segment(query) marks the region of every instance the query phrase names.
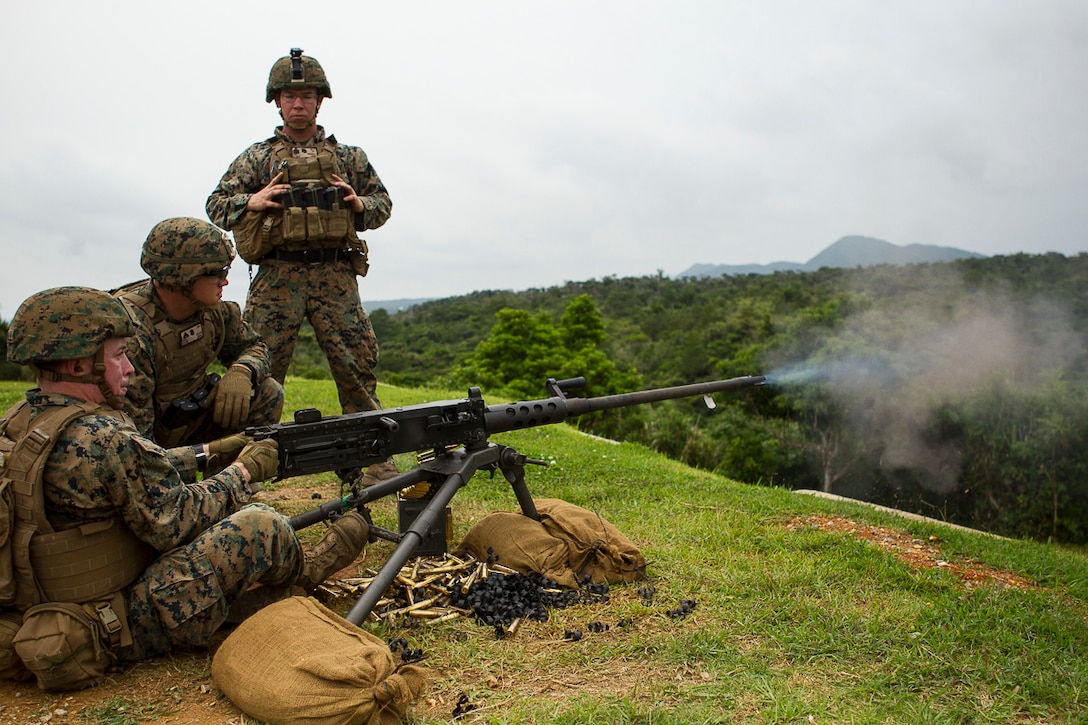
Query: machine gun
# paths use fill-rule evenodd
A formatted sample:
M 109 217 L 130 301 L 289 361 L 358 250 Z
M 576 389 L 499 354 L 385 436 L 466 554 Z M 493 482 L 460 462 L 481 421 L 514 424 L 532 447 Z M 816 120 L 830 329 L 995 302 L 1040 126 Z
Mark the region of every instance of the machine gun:
M 429 484 L 427 503 L 402 534 L 372 526 L 372 535 L 398 543 L 394 550 L 345 618 L 359 626 L 395 579 L 397 574 L 437 523 L 455 494 L 479 470 L 500 471 L 510 484 L 524 515 L 540 520 L 524 479 L 525 464 L 546 465 L 509 447 L 489 442 L 489 435 L 557 423 L 587 413 L 700 395 L 712 406 L 711 393 L 763 385 L 767 379 L 760 375 L 591 398 L 570 398 L 569 393 L 584 388 L 585 378 L 546 381 L 547 398 L 501 405 L 486 405 L 478 388 L 469 388 L 468 398 L 324 417 L 316 408 L 296 411 L 293 422 L 249 428 L 245 433 L 255 439 L 275 438 L 279 447 L 279 479 L 327 471 L 348 471 L 386 460 L 394 454 L 416 452 L 421 464 L 416 468 L 365 488 L 359 485 L 359 478 L 348 481 L 350 494 L 289 519 L 295 530 L 341 516 L 343 512 L 356 507 L 369 521 L 368 503 L 423 482 Z

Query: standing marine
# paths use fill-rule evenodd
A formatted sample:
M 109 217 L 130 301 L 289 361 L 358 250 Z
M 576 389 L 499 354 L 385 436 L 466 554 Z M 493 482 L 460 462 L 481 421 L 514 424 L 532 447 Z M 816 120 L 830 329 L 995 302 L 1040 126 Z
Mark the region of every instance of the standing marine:
M 130 381 L 124 408 L 143 435 L 166 447 L 208 441 L 249 427 L 279 423 L 285 395 L 281 384 L 271 376 L 269 348 L 243 316 L 238 304 L 221 299 L 235 251 L 228 236 L 209 222 L 185 217 L 167 219 L 155 225 L 144 242 L 140 262 L 149 278 L 113 291 L 124 303 L 137 327 L 127 350 L 135 371 Z M 226 369 L 222 376 L 208 369 L 217 360 Z
M 250 286 L 244 314 L 272 351 L 272 375 L 283 384 L 302 320 L 308 320 L 329 363 L 344 413 L 380 408 L 375 371 L 379 351 L 372 324 L 360 298 L 357 278 L 368 272 L 367 246 L 358 233 L 384 225 L 391 213 L 391 199 L 363 149 L 340 143 L 315 122 L 323 100 L 332 97 L 331 87 L 319 62 L 294 48 L 272 65 L 266 88 L 266 102 L 275 103 L 283 122 L 268 139 L 252 144 L 234 160 L 206 201 L 206 211 L 213 223 L 232 232 L 241 258 L 260 267 Z M 398 473 L 392 459 L 368 468 L 367 475 L 380 481 Z

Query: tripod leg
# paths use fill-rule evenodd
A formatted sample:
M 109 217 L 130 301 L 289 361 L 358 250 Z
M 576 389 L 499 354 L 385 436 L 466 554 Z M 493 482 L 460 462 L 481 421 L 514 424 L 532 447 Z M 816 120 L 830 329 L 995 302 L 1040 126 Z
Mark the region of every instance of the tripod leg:
M 345 618 L 349 622 L 358 626 L 364 621 L 387 590 L 392 585 L 401 569 L 412 556 L 430 531 L 445 513 L 445 509 L 456 493 L 465 483 L 463 476 L 456 474 L 447 477 L 424 508 L 419 513 L 409 528 L 401 536 L 401 540 L 370 584 L 368 585 Z
M 505 448 L 500 457 L 499 466 L 504 476 L 511 486 L 521 508 L 523 514 L 539 522 L 540 517 L 532 497 L 525 484 L 524 468 L 527 457 L 511 448 Z

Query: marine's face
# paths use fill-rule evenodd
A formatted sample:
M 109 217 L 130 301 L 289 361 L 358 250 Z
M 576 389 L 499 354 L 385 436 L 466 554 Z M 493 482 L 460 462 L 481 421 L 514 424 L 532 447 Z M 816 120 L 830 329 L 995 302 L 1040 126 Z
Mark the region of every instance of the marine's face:
M 281 90 L 276 102 L 285 124 L 293 129 L 303 130 L 315 124 L 320 101 L 317 91 L 311 87 L 297 90 Z
M 217 307 L 222 300 L 223 290 L 228 283 L 227 274 L 230 268 L 225 268 L 219 275 L 206 275 L 197 277 L 193 284 L 192 295 L 200 304 L 206 307 Z
M 103 348 L 104 376 L 105 382 L 113 393 L 119 398 L 123 398 L 128 389 L 130 375 L 134 372 L 134 368 L 126 354 L 127 342 L 126 338 L 113 337 L 105 341 Z

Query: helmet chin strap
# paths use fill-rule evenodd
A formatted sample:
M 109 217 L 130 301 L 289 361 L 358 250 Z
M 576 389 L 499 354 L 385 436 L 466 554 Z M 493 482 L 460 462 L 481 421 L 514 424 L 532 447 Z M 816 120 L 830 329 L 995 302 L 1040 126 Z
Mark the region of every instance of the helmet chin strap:
M 123 407 L 123 397 L 116 394 L 110 387 L 105 379 L 105 374 L 104 353 L 101 347 L 96 355 L 94 369 L 92 376 L 92 380 L 97 386 L 105 399 L 106 403 L 116 410 L 121 410 Z
M 160 287 L 183 297 L 194 306 L 196 311 L 217 308 L 220 304 L 218 300 L 211 303 L 205 303 L 200 301 L 193 293 L 194 284 L 187 287 L 179 287 L 172 285 L 167 285 L 160 283 L 155 283 Z
M 38 377 L 54 382 L 92 383 L 96 385 L 108 405 L 115 409 L 120 410 L 123 406 L 123 397 L 116 394 L 110 387 L 105 378 L 104 347 L 99 347 L 95 355 L 93 369 L 89 372 L 80 376 L 71 375 L 44 368 L 32 362 L 29 366 Z
M 195 306 L 197 310 L 209 310 L 217 308 L 220 304 L 218 300 L 210 303 L 205 303 L 198 300 L 192 292 L 192 286 L 183 292 L 183 295 Z

